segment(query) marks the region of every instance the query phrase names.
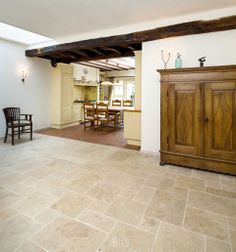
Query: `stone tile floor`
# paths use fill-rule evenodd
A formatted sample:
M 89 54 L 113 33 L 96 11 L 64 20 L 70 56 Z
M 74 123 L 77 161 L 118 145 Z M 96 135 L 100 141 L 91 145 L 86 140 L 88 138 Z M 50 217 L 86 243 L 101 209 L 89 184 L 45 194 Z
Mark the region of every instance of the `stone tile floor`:
M 102 252 L 107 251 L 152 252 L 236 252 L 236 177 L 172 166 L 159 167 L 158 157 L 131 150 L 42 135 L 36 135 L 33 141 L 22 141 L 14 146 L 0 143 L 0 251 L 33 252 L 53 251 L 76 252 Z

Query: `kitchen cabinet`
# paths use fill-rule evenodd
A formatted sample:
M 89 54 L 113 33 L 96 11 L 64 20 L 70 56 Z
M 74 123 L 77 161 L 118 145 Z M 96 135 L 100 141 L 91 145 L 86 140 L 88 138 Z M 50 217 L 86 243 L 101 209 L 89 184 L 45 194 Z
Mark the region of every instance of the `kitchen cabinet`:
M 73 93 L 74 89 L 73 74 L 73 66 L 69 65 L 62 64 L 58 64 L 58 66 L 53 69 L 51 87 L 51 127 L 56 128 L 62 128 L 78 124 L 78 121 L 74 120 L 73 109 Z
M 83 121 L 83 104 L 81 103 L 76 103 L 74 104 L 73 105 L 73 120 L 76 121 Z
M 208 67 L 179 69 L 159 70 L 161 78 L 161 148 L 160 152 L 161 158 L 161 164 L 173 164 L 203 169 L 232 174 L 236 175 L 236 66 L 219 66 L 215 67 Z

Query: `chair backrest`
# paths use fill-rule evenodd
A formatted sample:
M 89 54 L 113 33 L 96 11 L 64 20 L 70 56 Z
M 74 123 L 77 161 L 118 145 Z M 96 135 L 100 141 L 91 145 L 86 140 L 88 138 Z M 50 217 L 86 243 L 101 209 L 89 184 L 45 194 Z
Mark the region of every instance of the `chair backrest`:
M 133 103 L 133 101 L 131 100 L 123 100 L 123 106 L 130 107 L 132 107 Z
M 89 119 L 94 118 L 95 114 L 95 108 L 93 103 L 90 103 L 88 102 L 83 104 L 85 105 L 83 106 L 84 110 L 84 119 Z
M 6 123 L 11 123 L 9 122 L 15 121 L 20 119 L 20 108 L 16 107 L 5 107 L 7 108 L 3 108 L 4 116 L 5 114 Z
M 107 117 L 108 115 L 108 104 L 107 104 L 103 102 L 99 102 L 101 103 L 97 103 L 96 106 L 96 112 L 97 116 Z
M 115 99 L 117 100 L 112 100 L 112 106 L 121 106 L 121 100 Z

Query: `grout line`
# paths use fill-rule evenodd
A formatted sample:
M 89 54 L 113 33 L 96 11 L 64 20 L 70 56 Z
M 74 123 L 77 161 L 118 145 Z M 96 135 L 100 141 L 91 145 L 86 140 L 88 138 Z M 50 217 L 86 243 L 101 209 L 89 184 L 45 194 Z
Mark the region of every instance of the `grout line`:
M 188 205 L 189 196 L 189 192 L 188 190 L 187 196 L 185 208 L 184 213 L 183 219 L 181 227 L 184 227 L 184 224 L 186 216 L 186 212 Z
M 204 251 L 207 252 L 206 247 L 206 235 L 204 235 Z
M 229 225 L 228 216 L 226 216 L 226 222 L 227 226 L 228 236 L 230 242 L 229 243 L 231 251 L 232 252 L 233 252 L 232 249 L 231 235 Z
M 115 222 L 111 230 L 110 231 L 101 243 L 98 247 L 98 251 L 97 249 L 98 252 L 100 248 L 101 250 L 101 248 L 109 238 L 113 231 L 116 227 L 118 224 L 119 223 Z
M 151 252 L 156 252 L 154 251 L 153 251 L 155 243 L 157 242 L 157 238 L 159 234 L 161 227 L 161 226 L 163 222 L 161 220 L 160 223 L 158 227 L 157 232 L 155 234 L 153 242 L 151 249 Z

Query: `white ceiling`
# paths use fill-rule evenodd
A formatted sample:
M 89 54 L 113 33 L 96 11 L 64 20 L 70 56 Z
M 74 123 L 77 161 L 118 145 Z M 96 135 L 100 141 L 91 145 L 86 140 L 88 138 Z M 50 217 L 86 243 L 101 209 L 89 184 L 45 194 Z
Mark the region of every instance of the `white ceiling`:
M 63 37 L 68 37 L 91 32 L 140 23 L 188 14 L 228 7 L 236 5 L 236 0 L 117 0 L 115 1 L 109 0 L 25 0 L 0 0 L 0 21 L 33 32 L 49 37 L 56 40 Z

